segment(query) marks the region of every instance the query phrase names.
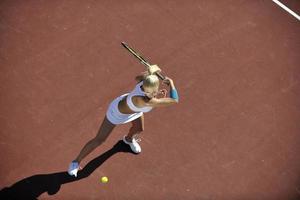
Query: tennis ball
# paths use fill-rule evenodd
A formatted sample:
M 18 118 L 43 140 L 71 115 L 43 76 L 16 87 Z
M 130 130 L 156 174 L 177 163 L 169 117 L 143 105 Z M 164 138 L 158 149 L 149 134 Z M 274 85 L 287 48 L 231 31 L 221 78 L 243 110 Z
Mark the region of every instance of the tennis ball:
M 103 183 L 107 183 L 108 181 L 108 177 L 104 176 L 101 178 L 101 182 Z

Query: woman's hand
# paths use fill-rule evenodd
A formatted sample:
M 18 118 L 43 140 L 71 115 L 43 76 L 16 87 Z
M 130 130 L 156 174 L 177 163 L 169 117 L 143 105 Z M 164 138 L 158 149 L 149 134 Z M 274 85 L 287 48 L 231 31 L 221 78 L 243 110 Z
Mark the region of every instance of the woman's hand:
M 166 77 L 163 81 L 164 84 L 169 85 L 174 85 L 173 80 L 171 78 L 167 77 Z
M 158 92 L 158 96 L 157 94 L 158 98 L 165 98 L 167 94 L 168 91 L 166 89 L 162 89 Z
M 150 65 L 152 66 L 148 67 L 148 72 L 151 74 L 155 74 L 157 72 L 161 72 L 161 69 L 157 66 L 159 65 Z

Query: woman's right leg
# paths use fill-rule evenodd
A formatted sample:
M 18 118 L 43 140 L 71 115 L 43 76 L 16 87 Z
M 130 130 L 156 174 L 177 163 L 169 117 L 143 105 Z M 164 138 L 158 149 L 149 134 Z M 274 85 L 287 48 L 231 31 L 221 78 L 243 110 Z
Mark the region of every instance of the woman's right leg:
M 125 138 L 127 141 L 131 142 L 134 136 L 135 135 L 141 133 L 143 130 L 144 132 L 145 127 L 144 122 L 144 113 L 142 116 L 138 118 L 133 121 L 132 122 L 132 126 L 129 130 L 129 132 Z
M 143 131 L 144 131 L 144 115 L 142 115 L 142 116 L 133 121 L 132 122 L 132 127 L 130 129 L 128 134 L 123 139 L 123 140 L 126 144 L 130 145 L 131 150 L 135 153 L 139 153 L 141 152 L 141 148 L 139 144 L 138 145 L 138 140 L 134 139 L 134 135 L 138 134 Z
M 78 162 L 78 164 L 90 153 L 97 147 L 103 143 L 107 138 L 112 131 L 116 125 L 111 123 L 107 118 L 106 115 L 102 123 L 96 136 L 88 142 L 87 142 L 80 152 L 79 154 L 74 161 L 74 162 Z

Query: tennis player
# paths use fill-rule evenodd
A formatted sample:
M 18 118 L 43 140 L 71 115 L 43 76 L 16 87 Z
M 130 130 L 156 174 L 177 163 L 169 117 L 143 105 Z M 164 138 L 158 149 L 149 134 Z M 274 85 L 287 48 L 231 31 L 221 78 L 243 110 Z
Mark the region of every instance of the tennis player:
M 171 78 L 167 77 L 162 82 L 170 86 L 170 97 L 166 97 L 166 90 L 159 90 L 159 80 L 155 72 L 161 72 L 161 69 L 156 65 L 151 65 L 146 72 L 142 73 L 135 78 L 138 82 L 134 89 L 130 93 L 126 93 L 114 99 L 109 106 L 103 121 L 97 134 L 94 138 L 87 142 L 78 155 L 69 165 L 68 173 L 77 177 L 77 173 L 80 168 L 79 164 L 85 157 L 104 142 L 115 127 L 115 126 L 131 122 L 133 126 L 129 129 L 129 133 L 123 137 L 123 142 L 129 145 L 132 151 L 137 154 L 141 152 L 141 148 L 138 142 L 141 141 L 136 136 L 144 130 L 144 113 L 151 111 L 153 107 L 156 107 L 172 105 L 178 103 L 179 99 L 178 94 L 173 81 Z M 158 98 L 160 94 L 161 98 Z

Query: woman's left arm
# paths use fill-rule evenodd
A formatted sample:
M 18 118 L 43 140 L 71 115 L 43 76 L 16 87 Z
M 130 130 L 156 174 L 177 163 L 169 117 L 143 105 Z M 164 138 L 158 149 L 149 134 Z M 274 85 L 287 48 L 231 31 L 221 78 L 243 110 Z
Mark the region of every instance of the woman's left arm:
M 174 84 L 173 80 L 171 78 L 167 77 L 166 77 L 164 81 L 163 79 L 163 83 L 168 84 L 169 84 L 170 88 L 170 98 L 174 99 L 176 102 L 179 102 L 179 96 Z

